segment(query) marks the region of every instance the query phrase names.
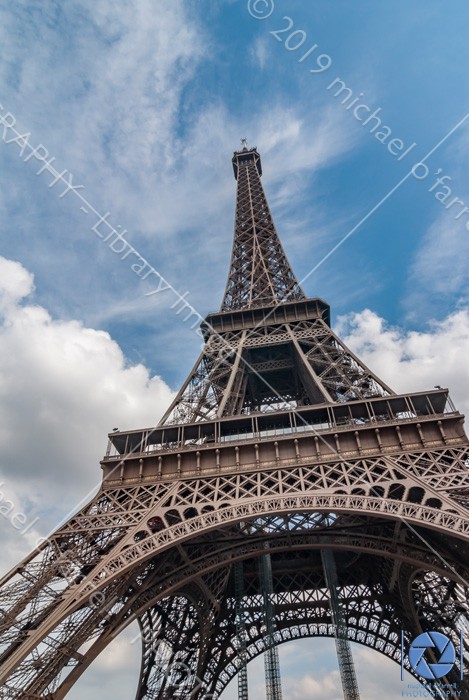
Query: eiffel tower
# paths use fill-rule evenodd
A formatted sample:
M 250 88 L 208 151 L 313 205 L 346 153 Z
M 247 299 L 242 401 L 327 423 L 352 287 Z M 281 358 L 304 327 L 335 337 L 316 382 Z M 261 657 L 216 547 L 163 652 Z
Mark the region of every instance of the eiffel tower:
M 237 188 L 234 242 L 226 289 L 220 311 L 209 315 L 201 326 L 205 345 L 191 373 L 157 428 L 110 433 L 101 489 L 93 499 L 0 582 L 0 698 L 62 700 L 90 664 L 122 630 L 137 619 L 141 631 L 142 661 L 136 700 L 218 698 L 232 678 L 240 677 L 240 697 L 247 697 L 246 663 L 265 651 L 275 672 L 277 645 L 303 637 L 337 637 L 340 626 L 345 647 L 352 640 L 382 653 L 422 680 L 409 664 L 407 646 L 422 632 L 436 630 L 449 636 L 457 649 L 461 629 L 465 634 L 463 656 L 468 661 L 467 583 L 469 579 L 468 445 L 461 416 L 443 388 L 398 395 L 378 377 L 331 331 L 329 305 L 319 298 L 307 298 L 292 270 L 279 240 L 261 182 L 261 161 L 258 151 L 245 143 L 232 159 Z M 438 683 L 456 683 L 469 698 L 469 678 L 460 681 L 460 656 Z M 439 662 L 438 653 L 429 649 L 429 661 Z

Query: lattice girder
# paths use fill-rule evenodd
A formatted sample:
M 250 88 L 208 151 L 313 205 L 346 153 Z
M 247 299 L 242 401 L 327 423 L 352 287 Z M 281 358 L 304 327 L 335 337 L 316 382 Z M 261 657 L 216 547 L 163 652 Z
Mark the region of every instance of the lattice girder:
M 53 599 L 52 590 L 63 596 L 65 583 L 73 576 L 92 576 L 92 583 L 75 584 L 86 594 L 99 588 L 104 575 L 107 580 L 151 556 L 156 547 L 165 547 L 179 539 L 184 540 L 201 531 L 256 514 L 268 513 L 272 505 L 277 512 L 294 508 L 305 511 L 305 505 L 318 510 L 378 513 L 387 513 L 392 517 L 402 516 L 418 525 L 424 523 L 445 531 L 448 526 L 463 536 L 469 530 L 466 510 L 442 491 L 439 473 L 436 477 L 428 465 L 438 461 L 438 454 L 422 452 L 418 455 L 400 456 L 398 460 L 388 458 L 294 468 L 202 478 L 161 485 L 161 497 L 156 496 L 160 487 L 154 493 L 154 505 L 147 509 L 147 519 L 157 514 L 169 525 L 163 531 L 150 534 L 147 527 L 142 531 L 149 536 L 140 541 L 134 541 L 146 521 L 141 499 L 135 496 L 135 487 L 128 489 L 109 489 L 98 497 L 99 504 L 105 503 L 105 521 L 109 552 L 98 544 L 91 557 L 90 528 L 96 529 L 102 522 L 95 503 L 61 529 L 43 551 L 43 559 L 34 558 L 14 577 L 22 583 L 1 589 L 3 609 L 7 611 L 6 602 L 18 600 L 11 608 L 16 613 L 31 600 L 35 600 L 34 591 L 39 589 L 47 601 Z M 459 489 L 468 475 L 461 457 L 459 472 L 456 468 L 453 479 Z M 424 459 L 425 469 L 420 478 L 411 474 Z M 91 574 L 81 569 L 95 562 L 102 563 Z M 117 535 L 109 535 L 110 523 L 118 520 Z M 60 548 L 64 543 L 72 543 L 63 553 Z M 148 487 L 142 486 L 143 493 L 148 499 Z M 116 516 L 109 514 L 114 505 Z M 430 502 L 437 507 L 421 505 Z M 255 497 L 262 493 L 262 501 Z M 9 617 L 2 623 L 7 626 Z
M 344 345 L 323 319 L 314 317 L 308 320 L 277 324 L 267 321 L 264 325 L 246 326 L 243 331 L 219 332 L 212 328 L 203 351 L 186 381 L 163 418 L 163 423 L 181 423 L 208 420 L 218 415 L 235 415 L 263 409 L 264 405 L 279 403 L 280 395 L 285 406 L 311 405 L 336 401 L 341 402 L 393 394 L 391 390 Z M 279 385 L 279 372 L 284 380 Z M 299 381 L 301 389 L 294 387 Z
M 102 565 L 90 573 L 82 583 L 72 584 L 68 595 L 74 608 L 79 610 L 76 600 L 85 600 L 102 587 L 102 581 L 106 579 L 109 587 L 114 579 L 117 583 L 138 566 L 143 567 L 159 551 L 156 541 L 148 547 L 152 538 L 163 537 L 167 544 L 161 547 L 161 551 L 180 542 L 186 542 L 186 547 L 200 533 L 220 527 L 231 527 L 230 523 L 249 522 L 254 516 L 258 521 L 264 512 L 266 523 L 270 520 L 269 535 L 275 530 L 272 512 L 281 513 L 299 507 L 306 511 L 303 505 L 305 498 L 316 505 L 313 509 L 323 513 L 326 502 L 328 511 L 340 513 L 339 502 L 330 493 L 331 483 L 337 481 L 336 490 L 353 489 L 353 484 L 348 485 L 345 476 L 340 480 L 337 468 L 344 469 L 345 465 L 329 465 L 330 480 L 326 482 L 326 488 L 321 502 L 320 493 L 307 497 L 305 493 L 314 485 L 311 475 L 301 470 L 295 474 L 295 470 L 260 473 L 256 475 L 248 474 L 195 480 L 191 482 L 183 481 L 169 488 L 167 484 L 162 484 L 164 496 L 158 508 L 149 509 L 146 516 L 136 525 L 130 525 L 128 534 L 121 538 L 116 546 L 121 552 L 112 560 L 112 552 L 102 556 Z M 142 524 L 156 513 L 169 522 L 178 514 L 181 519 L 178 523 L 136 542 L 135 537 L 142 529 Z M 378 460 L 381 483 L 390 485 L 406 481 L 408 491 L 415 486 L 415 481 L 396 477 L 399 470 L 394 466 L 389 470 L 387 483 L 382 472 L 384 461 Z M 401 507 L 406 506 L 417 510 L 414 524 L 421 523 L 417 513 L 422 511 L 422 506 L 418 504 L 387 501 L 383 499 L 375 499 L 380 505 L 379 510 L 368 513 L 383 516 L 385 503 Z M 444 509 L 425 509 L 432 512 L 436 528 L 445 533 L 446 525 Z M 41 623 L 47 632 L 46 622 L 53 627 L 57 625 L 59 607 L 65 612 L 68 606 L 63 602 L 50 612 L 50 619 Z M 352 502 L 348 503 L 347 512 L 360 512 L 360 507 L 368 502 L 364 496 L 353 496 Z M 370 489 L 376 480 L 376 475 L 360 466 L 364 473 Z M 216 509 L 202 515 L 193 516 L 194 503 L 203 512 L 208 505 Z M 114 494 L 110 501 L 121 509 L 121 502 L 128 502 L 123 496 Z M 265 493 L 262 501 L 252 499 L 253 490 Z M 447 501 L 448 514 L 462 508 Z M 229 495 L 237 501 L 238 505 L 229 507 L 226 502 Z M 349 534 L 341 540 L 349 548 L 352 540 Z M 279 493 L 282 489 L 284 493 L 283 508 L 279 501 Z M 323 466 L 321 471 L 323 479 L 328 475 Z M 38 630 L 36 634 L 38 641 L 41 637 Z M 132 524 L 132 514 L 130 510 L 129 519 Z M 76 530 L 71 532 L 76 538 Z M 261 529 L 266 527 L 264 520 Z M 224 503 L 228 507 L 220 508 Z M 65 534 L 62 528 L 61 537 Z

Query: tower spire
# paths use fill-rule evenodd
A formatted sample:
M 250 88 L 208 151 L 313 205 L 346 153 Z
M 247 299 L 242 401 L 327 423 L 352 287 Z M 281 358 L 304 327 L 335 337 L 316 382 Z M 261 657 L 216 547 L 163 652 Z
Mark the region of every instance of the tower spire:
M 247 149 L 247 139 L 243 138 L 241 142 L 243 147 L 241 151 L 235 151 L 232 160 L 235 178 L 237 179 L 237 191 L 234 238 L 231 260 L 226 288 L 221 308 L 222 311 L 263 306 L 277 305 L 285 301 L 303 300 L 305 296 L 289 263 L 276 230 L 260 178 L 262 174 L 261 160 L 256 148 Z

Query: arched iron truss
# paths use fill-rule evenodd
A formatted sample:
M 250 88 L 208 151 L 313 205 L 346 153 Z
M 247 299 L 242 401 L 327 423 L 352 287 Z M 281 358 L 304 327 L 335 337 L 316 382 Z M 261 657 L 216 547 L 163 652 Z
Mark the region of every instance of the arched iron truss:
M 34 675 L 43 685 L 33 689 L 36 696 L 62 698 L 93 660 L 118 633 L 134 619 L 139 619 L 143 627 L 143 667 L 137 698 L 163 698 L 168 682 L 173 697 L 190 697 L 180 677 L 187 681 L 189 667 L 192 679 L 202 680 L 201 691 L 218 694 L 237 671 L 232 570 L 233 562 L 245 560 L 246 599 L 243 606 L 249 615 L 247 652 L 249 660 L 262 651 L 259 610 L 261 598 L 254 561 L 265 551 L 266 540 L 274 563 L 276 625 L 278 642 L 285 641 L 300 631 L 308 636 L 331 636 L 332 625 L 319 554 L 320 548 L 332 548 L 336 556 L 350 639 L 365 644 L 400 662 L 400 631 L 404 630 L 407 642 L 417 634 L 427 618 L 433 625 L 438 614 L 439 627 L 450 631 L 464 608 L 464 588 L 461 582 L 468 579 L 468 570 L 456 552 L 462 548 L 437 531 L 423 530 L 426 542 L 401 522 L 381 517 L 332 514 L 326 526 L 318 513 L 291 512 L 229 523 L 217 531 L 209 530 L 194 539 L 182 542 L 134 567 L 133 576 L 117 578 L 103 591 L 102 599 L 94 592 L 94 607 L 81 605 L 54 630 L 55 648 L 48 644 L 36 649 L 22 664 L 23 679 Z M 5 686 L 2 697 L 23 697 L 22 691 Z M 76 650 L 68 637 L 67 654 L 63 654 L 63 645 L 72 628 Z M 434 576 L 431 598 L 427 588 L 429 575 Z M 83 656 L 79 648 L 96 639 Z M 61 671 L 70 672 L 64 681 L 59 680 Z M 48 669 L 47 675 L 38 676 L 38 668 Z M 58 645 L 57 628 L 61 632 L 63 643 Z M 180 674 L 171 680 L 171 667 Z M 226 667 L 220 667 L 220 658 L 227 661 Z M 199 642 L 202 635 L 206 642 L 204 648 Z

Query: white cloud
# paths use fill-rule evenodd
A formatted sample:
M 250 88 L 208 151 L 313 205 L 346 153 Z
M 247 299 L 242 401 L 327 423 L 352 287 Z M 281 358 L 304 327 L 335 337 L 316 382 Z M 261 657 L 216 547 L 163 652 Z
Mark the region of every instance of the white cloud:
M 469 413 L 469 400 L 467 394 L 469 379 L 469 311 L 461 310 L 453 313 L 443 320 L 430 322 L 425 331 L 406 331 L 398 327 L 390 327 L 386 321 L 370 310 L 366 309 L 359 313 L 354 313 L 338 318 L 337 331 L 347 345 L 379 376 L 395 391 L 408 392 L 432 389 L 436 385 L 449 388 L 451 397 L 461 412 Z
M 117 343 L 105 332 L 84 327 L 79 321 L 55 321 L 45 309 L 24 298 L 31 294 L 33 287 L 32 277 L 20 263 L 0 258 L 0 298 L 7 299 L 9 304 L 3 306 L 0 318 L 0 432 L 1 470 L 5 486 L 5 496 L 15 501 L 16 508 L 27 514 L 41 508 L 63 515 L 67 508 L 72 508 L 88 490 L 99 485 L 101 473 L 98 463 L 106 448 L 106 433 L 116 427 L 127 429 L 155 425 L 172 398 L 172 392 L 159 376 L 150 376 L 143 364 L 129 365 Z M 45 513 L 40 528 L 43 535 L 49 515 Z M 5 528 L 12 529 L 7 522 Z
M 288 696 L 295 700 L 306 700 L 306 698 L 313 700 L 342 700 L 339 694 L 340 682 L 340 676 L 338 671 L 333 671 L 319 678 L 306 674 L 292 684 L 291 680 L 287 685 L 288 691 Z
M 279 650 L 283 696 L 291 700 L 344 700 L 334 640 L 327 638 L 308 638 L 280 645 Z M 401 696 L 401 692 L 413 678 L 405 671 L 404 686 L 400 679 L 400 669 L 397 663 L 377 652 L 352 642 L 351 646 L 361 700 L 374 700 L 378 697 L 382 700 L 392 700 Z M 252 661 L 248 666 L 249 689 L 254 698 L 265 698 L 264 663 L 262 656 Z M 222 700 L 237 700 L 237 679 L 234 679 L 222 695 Z
M 137 624 L 133 623 L 102 652 L 95 661 L 85 672 L 78 682 L 71 690 L 67 696 L 67 700 L 81 700 L 86 697 L 91 698 L 99 697 L 112 698 L 116 700 L 127 700 L 135 696 L 139 676 L 141 657 L 141 645 L 139 640 L 132 643 L 137 637 L 139 630 Z
M 21 265 L 15 261 L 8 260 L 4 258 L 0 258 L 0 310 L 6 312 L 20 300 L 32 292 L 33 288 L 33 276 Z
M 11 479 L 5 479 L 0 468 L 0 533 L 2 544 L 0 556 L 0 576 L 7 572 L 35 548 L 40 537 L 45 534 L 43 528 L 41 531 L 41 519 L 37 514 L 41 505 L 37 499 L 37 494 L 32 494 L 25 483 L 12 484 Z

